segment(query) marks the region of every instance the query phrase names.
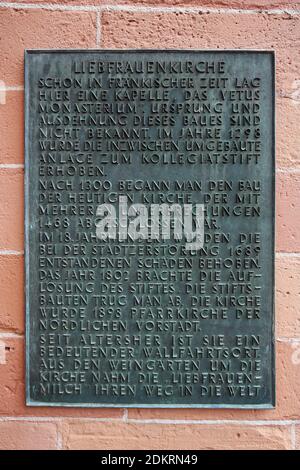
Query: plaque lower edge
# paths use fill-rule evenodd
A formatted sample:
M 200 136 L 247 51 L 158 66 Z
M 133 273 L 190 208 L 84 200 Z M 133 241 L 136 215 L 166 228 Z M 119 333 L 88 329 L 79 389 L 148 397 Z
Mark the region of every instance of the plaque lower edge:
M 54 407 L 77 408 L 142 408 L 146 409 L 155 408 L 168 409 L 166 408 L 181 409 L 192 408 L 199 409 L 265 409 L 267 410 L 276 408 L 275 404 L 268 403 L 264 404 L 238 404 L 234 405 L 228 404 L 163 404 L 126 404 L 104 403 L 72 403 L 50 402 L 42 402 L 27 400 L 26 402 L 26 406 L 30 407 Z

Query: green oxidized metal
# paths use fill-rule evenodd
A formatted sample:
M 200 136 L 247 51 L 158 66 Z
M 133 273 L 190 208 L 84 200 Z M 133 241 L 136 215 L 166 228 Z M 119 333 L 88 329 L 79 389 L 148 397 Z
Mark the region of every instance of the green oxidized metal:
M 133 407 L 195 407 L 272 408 L 275 402 L 274 375 L 273 290 L 274 282 L 274 60 L 272 51 L 70 50 L 32 51 L 25 53 L 26 257 L 27 404 L 40 406 Z M 172 222 L 174 203 L 179 212 L 203 205 L 204 246 L 189 251 L 186 239 L 175 239 Z M 160 230 L 169 223 L 170 236 L 151 238 L 151 228 L 138 223 L 136 208 L 149 219 L 153 205 L 164 205 L 166 211 L 158 225 Z M 107 222 L 112 238 L 104 240 L 98 237 L 105 217 L 104 205 L 115 215 L 114 226 Z M 120 202 L 125 203 L 126 213 L 121 215 Z M 140 230 L 140 239 L 132 237 Z

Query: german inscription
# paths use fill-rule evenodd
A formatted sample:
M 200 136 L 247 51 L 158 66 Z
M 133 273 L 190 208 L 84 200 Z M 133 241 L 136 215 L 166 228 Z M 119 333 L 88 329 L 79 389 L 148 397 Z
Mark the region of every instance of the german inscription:
M 273 295 L 274 209 L 274 66 L 272 53 L 255 51 L 27 51 L 25 64 L 26 126 L 26 300 L 27 322 L 27 404 L 32 405 L 150 407 L 231 407 L 266 408 L 274 406 Z

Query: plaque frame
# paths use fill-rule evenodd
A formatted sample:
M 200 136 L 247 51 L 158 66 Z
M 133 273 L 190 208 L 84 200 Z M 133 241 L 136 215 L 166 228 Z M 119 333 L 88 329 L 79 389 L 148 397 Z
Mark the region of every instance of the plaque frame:
M 276 197 L 275 187 L 276 175 L 276 105 L 276 60 L 275 51 L 271 49 L 166 49 L 154 49 L 150 48 L 138 49 L 24 49 L 24 128 L 25 132 L 24 145 L 25 162 L 24 169 L 24 191 L 25 195 L 24 214 L 24 224 L 25 228 L 24 239 L 25 243 L 24 258 L 25 284 L 25 365 L 25 406 L 40 407 L 85 408 L 112 408 L 179 409 L 274 409 L 276 405 L 276 367 L 275 354 L 276 350 L 275 329 L 275 219 Z M 272 59 L 272 77 L 270 87 L 272 91 L 272 148 L 269 152 L 272 156 L 272 193 L 271 197 L 272 207 L 272 233 L 270 234 L 272 250 L 272 303 L 270 307 L 272 327 L 272 338 L 270 343 L 272 375 L 271 388 L 272 399 L 269 403 L 257 404 L 245 404 L 211 403 L 173 404 L 131 403 L 127 404 L 109 403 L 94 403 L 86 402 L 74 403 L 38 401 L 32 400 L 30 394 L 30 285 L 30 271 L 29 254 L 30 250 L 29 235 L 30 228 L 29 223 L 30 200 L 29 181 L 29 130 L 30 126 L 29 91 L 29 72 L 28 57 L 33 54 L 51 54 L 88 53 L 93 54 L 110 53 L 114 54 L 139 53 L 185 53 L 201 53 L 245 54 L 249 53 L 264 54 L 269 54 Z

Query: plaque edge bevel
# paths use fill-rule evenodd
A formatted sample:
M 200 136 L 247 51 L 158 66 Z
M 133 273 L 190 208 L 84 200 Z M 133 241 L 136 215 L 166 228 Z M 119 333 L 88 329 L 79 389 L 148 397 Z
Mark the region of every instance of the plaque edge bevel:
M 25 305 L 25 405 L 29 407 L 51 407 L 74 408 L 130 408 L 187 409 L 261 409 L 270 410 L 276 408 L 276 366 L 275 305 L 275 269 L 276 205 L 276 96 L 276 54 L 274 49 L 185 49 L 172 48 L 160 49 L 147 48 L 115 49 L 106 49 L 100 48 L 88 49 L 52 49 L 24 48 L 24 55 L 24 180 L 24 261 L 25 281 L 24 285 Z M 266 403 L 252 404 L 172 404 L 126 404 L 104 403 L 85 403 L 41 402 L 30 399 L 30 330 L 29 277 L 30 273 L 29 264 L 30 257 L 29 252 L 29 172 L 30 168 L 29 155 L 29 82 L 29 56 L 34 54 L 69 53 L 100 53 L 134 53 L 145 52 L 154 53 L 173 52 L 182 53 L 186 52 L 205 53 L 250 53 L 267 54 L 271 56 L 272 80 L 271 88 L 272 96 L 272 147 L 271 151 L 272 163 L 272 231 L 271 235 L 272 257 L 272 272 L 271 339 L 271 376 L 270 401 Z
M 276 311 L 275 286 L 275 274 L 276 266 L 275 262 L 276 250 L 276 180 L 276 56 L 274 49 L 271 56 L 272 64 L 272 106 L 273 110 L 272 117 L 272 148 L 271 152 L 272 162 L 272 221 L 272 274 L 272 294 L 271 317 L 272 324 L 271 327 L 271 365 L 272 369 L 271 384 L 271 403 L 274 410 L 276 407 L 276 320 L 275 315 Z
M 39 54 L 43 53 L 47 54 L 56 53 L 97 53 L 101 52 L 106 53 L 126 53 L 130 52 L 135 53 L 142 53 L 146 52 L 157 53 L 162 53 L 166 52 L 175 53 L 173 52 L 180 53 L 190 52 L 201 53 L 255 53 L 268 54 L 273 55 L 273 59 L 276 55 L 276 51 L 272 48 L 268 49 L 223 49 L 205 49 L 189 48 L 191 49 L 183 48 L 182 49 L 176 48 L 164 48 L 160 49 L 150 48 L 128 48 L 124 49 L 118 48 L 113 49 L 97 48 L 88 48 L 84 49 L 78 48 L 79 49 L 73 48 L 50 49 L 28 48 L 24 48 L 24 56 L 39 53 Z
M 161 404 L 141 404 L 131 404 L 99 403 L 75 403 L 53 402 L 42 402 L 30 400 L 26 400 L 26 405 L 34 407 L 53 407 L 76 408 L 121 408 L 119 409 L 128 408 L 156 409 L 154 408 L 167 409 L 171 408 L 176 409 L 218 409 L 265 409 L 267 410 L 276 408 L 273 404 L 269 403 L 251 404 L 237 404 L 235 405 L 227 404 L 165 404 L 167 403 Z
M 24 252 L 25 296 L 25 362 L 26 360 L 25 369 L 25 390 L 26 398 L 25 402 L 26 406 L 29 406 L 30 398 L 30 308 L 29 301 L 30 297 L 29 293 L 30 287 L 29 283 L 30 275 L 29 262 L 30 264 L 29 247 L 29 205 L 30 201 L 29 194 L 29 145 L 29 105 L 28 101 L 29 89 L 29 77 L 28 79 L 29 67 L 28 63 L 30 52 L 25 49 L 24 54 L 24 223 L 25 227 L 24 234 Z

